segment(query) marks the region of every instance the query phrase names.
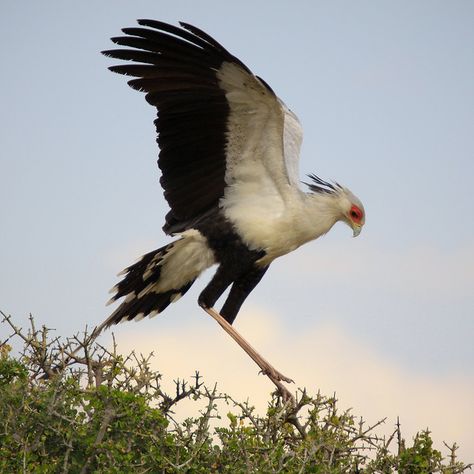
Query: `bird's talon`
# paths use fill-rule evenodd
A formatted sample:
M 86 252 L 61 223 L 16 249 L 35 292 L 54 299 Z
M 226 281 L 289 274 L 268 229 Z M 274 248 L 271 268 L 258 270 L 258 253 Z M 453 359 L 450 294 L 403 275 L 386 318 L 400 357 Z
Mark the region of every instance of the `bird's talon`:
M 280 391 L 280 393 L 284 402 L 286 403 L 288 402 L 292 405 L 296 405 L 296 401 L 294 397 L 290 392 L 285 390 L 286 391 Z
M 265 369 L 261 369 L 259 373 L 281 382 L 292 383 L 294 383 L 294 380 L 290 378 L 285 376 L 281 373 L 274 369 L 267 368 Z
M 279 383 L 276 383 L 277 388 L 277 392 L 281 397 L 284 403 L 284 404 L 288 404 L 294 406 L 296 405 L 296 400 L 292 393 Z

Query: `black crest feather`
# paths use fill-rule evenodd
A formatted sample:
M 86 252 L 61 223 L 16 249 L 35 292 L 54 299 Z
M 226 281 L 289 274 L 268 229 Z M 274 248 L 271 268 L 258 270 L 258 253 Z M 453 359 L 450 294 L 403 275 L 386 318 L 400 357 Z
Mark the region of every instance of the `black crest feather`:
M 310 183 L 303 182 L 308 186 L 312 192 L 318 193 L 322 193 L 331 194 L 336 193 L 343 188 L 337 183 L 330 183 L 323 180 L 314 174 L 309 174 L 308 177 L 314 182 Z

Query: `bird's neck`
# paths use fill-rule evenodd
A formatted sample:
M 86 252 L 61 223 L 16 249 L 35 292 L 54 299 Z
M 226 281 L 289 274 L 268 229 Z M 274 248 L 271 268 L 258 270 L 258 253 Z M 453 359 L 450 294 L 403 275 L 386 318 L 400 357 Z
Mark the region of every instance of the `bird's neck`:
M 315 239 L 327 233 L 337 221 L 341 220 L 342 216 L 340 202 L 340 198 L 337 194 L 331 193 L 306 193 L 304 197 L 307 219 L 307 223 L 309 240 Z
M 277 224 L 265 225 L 259 229 L 262 233 L 258 234 L 259 239 L 254 241 L 258 244 L 248 243 L 250 247 L 263 248 L 267 254 L 258 262 L 267 265 L 276 258 L 292 251 L 304 244 L 321 236 L 328 232 L 335 223 L 342 218 L 340 208 L 339 200 L 337 196 L 329 194 L 300 193 L 300 199 L 293 200 L 293 206 L 287 208 L 285 215 L 280 217 Z M 254 231 L 257 226 L 251 226 Z M 265 237 L 261 236 L 266 232 Z
M 261 199 L 251 199 L 249 204 L 245 208 L 241 205 L 234 207 L 230 206 L 231 200 L 227 201 L 228 207 L 224 209 L 226 218 L 232 223 L 238 234 L 249 248 L 253 250 L 264 250 L 266 254 L 260 263 L 267 265 L 276 258 L 292 251 L 304 244 L 319 237 L 328 232 L 335 223 L 342 218 L 340 199 L 336 194 L 322 193 L 305 193 L 299 190 L 284 205 L 276 206 L 274 209 Z M 276 202 L 272 195 L 271 205 Z

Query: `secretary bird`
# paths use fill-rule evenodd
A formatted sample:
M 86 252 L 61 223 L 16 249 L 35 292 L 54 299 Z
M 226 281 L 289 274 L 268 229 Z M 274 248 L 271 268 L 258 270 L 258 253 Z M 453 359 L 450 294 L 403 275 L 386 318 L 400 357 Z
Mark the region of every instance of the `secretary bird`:
M 146 93 L 145 98 L 159 112 L 155 123 L 160 151 L 158 160 L 164 196 L 170 207 L 163 229 L 166 234 L 180 236 L 177 240 L 147 254 L 120 274 L 124 277 L 113 289 L 113 295 L 109 303 L 124 298 L 119 306 L 102 325 L 101 329 L 126 320 L 138 320 L 158 314 L 186 293 L 199 275 L 208 268 L 217 263 L 217 270 L 198 298 L 198 304 L 231 335 L 279 389 L 285 400 L 293 397 L 281 382 L 292 382 L 257 353 L 232 325 L 244 301 L 259 282 L 273 260 L 328 232 L 336 222 L 343 221 L 352 228 L 354 236 L 358 236 L 365 221 L 364 208 L 360 200 L 344 186 L 324 181 L 313 174 L 309 175 L 308 193 L 300 190 L 298 165 L 303 130 L 297 118 L 275 94 L 268 84 L 249 70 L 243 63 L 205 32 L 187 23 L 180 23 L 180 27 L 153 20 L 138 20 L 139 27 L 122 29 L 124 35 L 111 40 L 122 48 L 104 51 L 105 56 L 130 62 L 108 68 L 113 72 L 134 77 L 128 83 L 132 88 Z M 230 285 L 230 291 L 219 314 L 213 306 Z

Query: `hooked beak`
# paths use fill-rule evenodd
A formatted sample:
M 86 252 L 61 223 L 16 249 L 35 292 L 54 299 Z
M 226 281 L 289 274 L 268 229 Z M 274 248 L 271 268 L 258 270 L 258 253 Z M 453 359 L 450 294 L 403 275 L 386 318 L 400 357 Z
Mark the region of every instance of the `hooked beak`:
M 362 228 L 362 226 L 357 224 L 353 224 L 352 226 L 353 230 L 353 237 L 357 237 L 360 233 Z

